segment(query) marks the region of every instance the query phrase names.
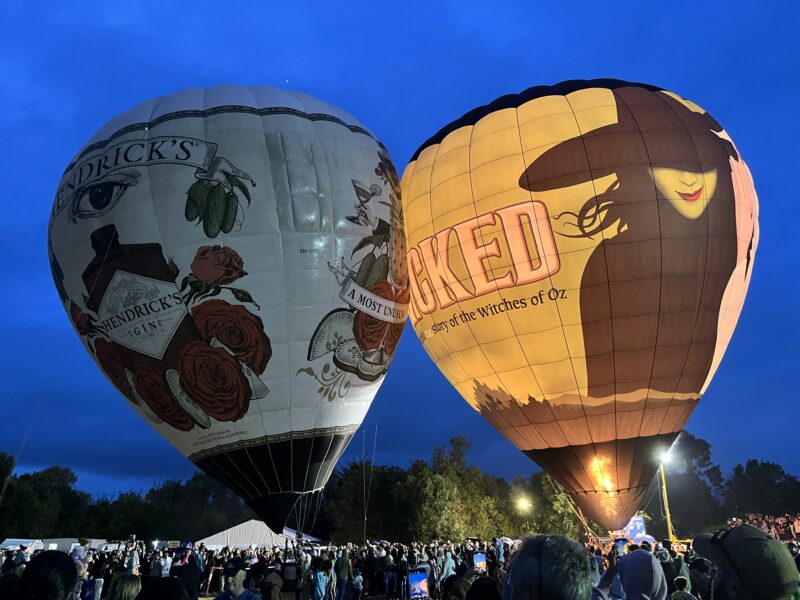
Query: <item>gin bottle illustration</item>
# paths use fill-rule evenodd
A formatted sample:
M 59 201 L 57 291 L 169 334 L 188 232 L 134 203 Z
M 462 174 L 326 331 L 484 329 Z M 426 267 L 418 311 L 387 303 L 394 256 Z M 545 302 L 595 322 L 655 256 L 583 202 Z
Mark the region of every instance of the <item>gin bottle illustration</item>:
M 91 233 L 91 243 L 96 255 L 86 268 L 82 277 L 91 303 L 97 310 L 99 324 L 114 345 L 125 371 L 129 385 L 140 406 L 158 409 L 151 401 L 143 402 L 136 392 L 132 374 L 141 368 L 156 372 L 163 378 L 170 393 L 179 406 L 199 425 L 208 426 L 209 418 L 192 403 L 182 390 L 178 378 L 178 365 L 182 349 L 189 343 L 202 340 L 185 305 L 179 289 L 175 283 L 176 271 L 164 258 L 162 246 L 156 243 L 136 244 L 121 244 L 115 225 L 106 225 Z

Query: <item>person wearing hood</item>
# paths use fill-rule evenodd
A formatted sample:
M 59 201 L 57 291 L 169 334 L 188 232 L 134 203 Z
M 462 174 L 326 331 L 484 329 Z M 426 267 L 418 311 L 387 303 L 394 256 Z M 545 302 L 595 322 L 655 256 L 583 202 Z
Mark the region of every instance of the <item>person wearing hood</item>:
M 657 551 L 656 555 L 663 571 L 667 582 L 667 591 L 670 595 L 676 591 L 675 579 L 680 576 L 685 577 L 688 581 L 689 577 L 688 568 L 680 557 L 677 557 L 671 547 L 665 547 Z M 691 592 L 691 587 L 687 591 Z
M 440 572 L 443 570 L 445 557 L 444 552 L 442 548 L 436 548 L 435 561 L 437 567 Z
M 627 600 L 666 600 L 668 593 L 668 586 L 665 574 L 658 560 L 645 550 L 638 549 L 624 557 L 620 561 L 618 569 L 621 584 Z
M 610 591 L 616 575 L 621 585 L 626 600 L 667 600 L 667 585 L 664 573 L 657 559 L 646 551 L 638 548 L 631 553 L 617 560 L 614 554 L 609 555 L 609 567 L 603 576 L 599 585 L 592 590 L 592 600 L 608 600 Z
M 676 591 L 670 595 L 670 600 L 697 600 L 697 598 L 688 591 L 689 580 L 682 576 L 678 576 L 675 580 Z
M 758 528 L 745 524 L 711 534 L 701 534 L 694 539 L 692 546 L 698 554 L 714 563 L 718 567 L 712 583 L 712 595 L 715 600 L 786 600 L 797 597 L 800 587 L 800 575 L 790 552 L 784 544 Z
M 455 562 L 452 557 L 452 553 L 448 551 L 445 555 L 444 565 L 442 571 L 441 576 L 441 580 L 444 581 L 449 577 L 456 574 L 456 567 Z

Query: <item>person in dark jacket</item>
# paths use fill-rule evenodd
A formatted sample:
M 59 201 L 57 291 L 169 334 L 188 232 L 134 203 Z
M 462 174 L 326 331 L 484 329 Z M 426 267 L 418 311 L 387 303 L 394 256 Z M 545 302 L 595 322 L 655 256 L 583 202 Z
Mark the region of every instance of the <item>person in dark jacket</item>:
M 189 600 L 189 596 L 184 585 L 180 579 L 170 577 L 154 579 L 137 595 L 136 600 Z
M 281 577 L 279 565 L 269 566 L 262 562 L 259 562 L 250 569 L 250 582 L 251 588 L 257 591 L 261 597 L 261 600 L 281 600 L 281 593 L 284 583 L 283 578 Z
M 65 553 L 53 550 L 49 550 L 34 555 L 22 572 L 17 583 L 17 599 L 22 600 L 35 600 L 41 598 L 66 598 L 77 575 L 77 571 L 74 561 Z
M 711 600 L 711 586 L 714 569 L 712 564 L 708 559 L 698 556 L 689 564 L 690 582 L 690 588 L 695 596 L 706 600 Z
M 717 569 L 712 585 L 714 600 L 744 600 L 766 598 L 773 600 L 787 600 L 797 594 L 800 584 L 800 575 L 791 554 L 784 544 L 758 528 L 744 524 L 733 528 L 719 531 L 714 534 L 702 534 L 694 539 L 692 546 L 699 555 L 710 560 L 716 565 Z
M 353 578 L 353 571 L 352 564 L 346 555 L 344 550 L 339 550 L 337 559 L 334 564 L 334 572 L 336 576 L 337 586 L 337 600 L 344 600 L 350 582 Z
M 676 586 L 674 582 L 676 578 L 682 575 L 688 578 L 688 569 L 684 569 L 683 563 L 680 557 L 674 556 L 670 548 L 664 548 L 657 551 L 656 555 L 666 578 L 667 586 L 667 593 L 670 595 L 677 590 Z
M 465 600 L 501 600 L 501 594 L 497 582 L 491 578 L 486 576 L 481 576 L 472 582 L 465 596 Z
M 190 600 L 197 600 L 199 595 L 200 585 L 204 573 L 197 563 L 196 556 L 191 553 L 185 565 L 178 567 L 176 575 L 184 584 L 187 590 Z

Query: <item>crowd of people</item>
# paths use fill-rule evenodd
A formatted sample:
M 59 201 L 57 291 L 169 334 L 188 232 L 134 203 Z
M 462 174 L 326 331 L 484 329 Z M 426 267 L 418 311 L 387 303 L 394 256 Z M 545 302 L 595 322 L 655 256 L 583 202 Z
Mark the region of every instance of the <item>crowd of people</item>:
M 540 535 L 514 541 L 507 538 L 403 544 L 379 541 L 369 544 L 314 548 L 310 546 L 244 550 L 212 550 L 202 547 L 167 550 L 146 549 L 140 541 L 107 553 L 77 547 L 70 553 L 49 550 L 28 554 L 26 547 L 6 553 L 0 577 L 0 600 L 195 600 L 203 595 L 223 600 L 360 600 L 364 598 L 409 599 L 415 591 L 436 600 L 685 600 L 800 599 L 800 549 L 793 540 L 787 544 L 754 525 L 739 523 L 727 530 L 701 535 L 689 544 L 613 541 L 584 545 L 559 535 Z
M 800 514 L 796 514 L 786 513 L 780 516 L 766 515 L 755 513 L 747 513 L 743 519 L 734 519 L 731 524 L 736 525 L 744 523 L 749 524 L 771 535 L 777 539 L 787 541 L 800 539 Z

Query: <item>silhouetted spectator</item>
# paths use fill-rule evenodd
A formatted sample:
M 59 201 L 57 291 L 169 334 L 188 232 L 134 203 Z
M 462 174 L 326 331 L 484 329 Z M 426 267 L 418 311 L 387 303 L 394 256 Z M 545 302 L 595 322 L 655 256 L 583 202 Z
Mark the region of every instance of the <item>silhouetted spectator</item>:
M 18 600 L 65 600 L 70 592 L 77 575 L 75 563 L 66 553 L 53 550 L 42 552 L 34 556 L 27 563 L 18 582 L 17 596 Z
M 712 561 L 718 567 L 713 582 L 713 596 L 715 600 L 762 598 L 777 600 L 787 599 L 797 592 L 800 581 L 800 574 L 790 553 L 786 546 L 765 532 L 747 524 L 710 534 L 703 534 L 695 538 L 693 546 L 698 554 Z
M 160 578 L 149 583 L 146 588 L 142 590 L 136 598 L 136 600 L 190 600 L 187 591 L 182 581 L 176 578 L 168 577 L 166 578 Z
M 592 590 L 589 558 L 582 546 L 562 536 L 547 536 L 541 535 L 523 540 L 522 545 L 511 561 L 510 582 L 512 600 L 583 600 L 589 597 Z

